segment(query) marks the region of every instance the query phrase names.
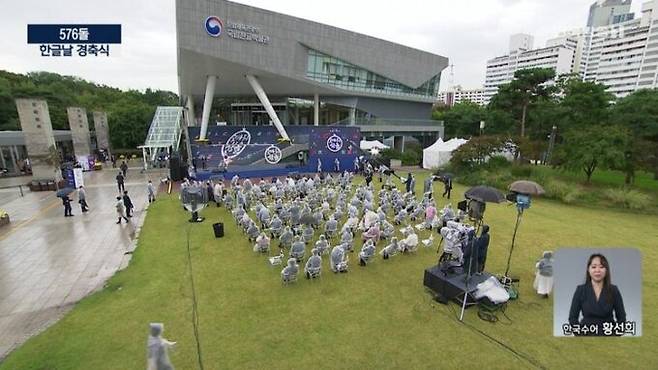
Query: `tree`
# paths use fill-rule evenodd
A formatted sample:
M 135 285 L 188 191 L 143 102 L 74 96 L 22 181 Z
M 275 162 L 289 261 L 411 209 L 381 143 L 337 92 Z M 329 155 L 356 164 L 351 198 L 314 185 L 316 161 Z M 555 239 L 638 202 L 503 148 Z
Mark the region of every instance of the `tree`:
M 609 127 L 588 127 L 581 129 L 569 131 L 565 136 L 558 153 L 560 163 L 564 168 L 584 171 L 586 175 L 588 185 L 591 181 L 591 177 L 597 168 L 618 168 L 623 166 L 630 139 L 630 133 L 626 129 L 616 126 Z
M 632 142 L 630 146 L 633 150 L 628 157 L 631 162 L 625 167 L 627 171 L 627 180 L 632 179 L 635 168 L 643 168 L 652 170 L 654 174 L 654 178 L 658 179 L 658 90 L 653 90 L 641 89 L 619 100 L 612 109 L 611 116 L 611 121 L 628 128 L 632 133 Z
M 485 162 L 488 156 L 506 149 L 508 141 L 505 137 L 492 135 L 485 136 L 474 137 L 454 151 L 450 162 L 456 167 L 469 167 L 476 166 Z
M 53 169 L 54 173 L 54 179 L 56 189 L 59 189 L 58 183 L 61 179 L 61 169 L 62 159 L 61 154 L 55 145 L 51 145 L 48 149 L 48 154 L 43 157 L 44 161 Z
M 562 97 L 559 102 L 560 108 L 560 114 L 559 121 L 563 129 L 568 130 L 572 128 L 582 127 L 602 124 L 608 121 L 609 111 L 609 107 L 616 97 L 607 91 L 605 85 L 593 82 L 583 81 L 578 76 L 567 76 L 559 79 L 557 85 Z
M 509 111 L 520 109 L 520 133 L 521 137 L 525 137 L 526 133 L 526 122 L 529 106 L 543 97 L 550 97 L 555 90 L 555 87 L 545 84 L 556 76 L 553 69 L 549 68 L 532 68 L 515 71 L 514 78 L 510 83 L 499 86 L 497 94 L 492 99 L 490 103 L 491 107 L 495 109 L 501 109 Z
M 435 111 L 434 118 L 444 122 L 446 136 L 451 137 L 469 137 L 479 135 L 480 121 L 486 121 L 487 116 L 487 112 L 485 108 L 475 103 L 468 101 L 455 104 L 451 109 L 441 112 Z
M 134 148 L 145 140 L 149 124 L 158 105 L 178 105 L 178 96 L 171 92 L 159 90 L 146 89 L 143 93 L 136 90 L 123 91 L 103 85 L 95 84 L 73 76 L 64 76 L 47 72 L 31 72 L 26 75 L 16 74 L 0 70 L 0 130 L 19 129 L 19 122 L 15 102 L 15 98 L 35 98 L 47 100 L 51 121 L 54 129 L 68 129 L 69 125 L 66 109 L 71 106 L 86 107 L 91 123 L 91 112 L 97 110 L 107 111 L 110 128 L 110 140 L 116 148 Z

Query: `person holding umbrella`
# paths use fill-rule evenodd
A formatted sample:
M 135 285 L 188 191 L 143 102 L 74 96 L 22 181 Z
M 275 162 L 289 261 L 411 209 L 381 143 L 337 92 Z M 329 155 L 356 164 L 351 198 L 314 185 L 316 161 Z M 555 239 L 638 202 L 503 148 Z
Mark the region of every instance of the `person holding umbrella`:
M 75 215 L 72 214 L 71 200 L 68 196 L 68 194 L 62 196 L 62 200 L 64 207 L 65 215 L 63 216 L 67 217 L 71 217 Z

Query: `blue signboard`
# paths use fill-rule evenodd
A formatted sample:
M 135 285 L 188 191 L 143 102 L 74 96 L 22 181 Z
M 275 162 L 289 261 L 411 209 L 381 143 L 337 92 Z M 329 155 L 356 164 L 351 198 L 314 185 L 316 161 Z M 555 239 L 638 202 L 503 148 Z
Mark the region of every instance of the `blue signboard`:
M 121 44 L 121 24 L 28 24 L 28 36 L 27 38 L 28 44 Z

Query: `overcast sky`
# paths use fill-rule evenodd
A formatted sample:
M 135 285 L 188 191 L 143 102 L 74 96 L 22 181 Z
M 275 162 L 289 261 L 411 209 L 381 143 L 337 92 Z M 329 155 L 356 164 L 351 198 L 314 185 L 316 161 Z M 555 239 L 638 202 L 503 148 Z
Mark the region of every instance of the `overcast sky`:
M 177 91 L 175 21 L 175 0 L 114 0 L 110 1 L 70 0 L 19 0 L 3 2 L 0 15 L 0 69 L 22 73 L 41 70 L 76 76 L 96 82 L 124 89 L 144 89 L 148 87 Z M 305 0 L 239 0 L 238 2 L 327 24 L 410 46 L 447 57 L 454 66 L 454 83 L 470 89 L 483 85 L 486 60 L 506 53 L 510 34 L 529 33 L 535 36 L 535 47 L 544 46 L 546 40 L 562 31 L 585 26 L 589 7 L 594 0 L 409 0 L 402 1 L 340 0 L 321 2 Z M 83 58 L 77 57 L 65 58 L 41 57 L 38 45 L 28 45 L 26 35 L 28 23 L 122 23 L 122 44 L 117 52 L 111 51 L 111 57 Z M 442 74 L 441 91 L 450 85 L 450 72 L 448 67 Z M 637 14 L 642 3 L 636 0 L 631 8 Z

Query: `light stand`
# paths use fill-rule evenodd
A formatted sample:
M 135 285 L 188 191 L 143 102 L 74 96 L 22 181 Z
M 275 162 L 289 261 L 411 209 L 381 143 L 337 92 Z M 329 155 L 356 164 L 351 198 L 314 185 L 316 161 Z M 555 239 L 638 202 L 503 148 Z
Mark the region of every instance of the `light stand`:
M 517 218 L 514 231 L 511 245 L 507 261 L 507 264 L 504 276 L 505 281 L 511 281 L 508 276 L 509 271 L 511 263 L 511 258 L 515 244 L 515 240 L 517 232 L 524 210 L 530 208 L 530 195 L 526 194 L 517 194 L 516 197 L 517 214 Z

